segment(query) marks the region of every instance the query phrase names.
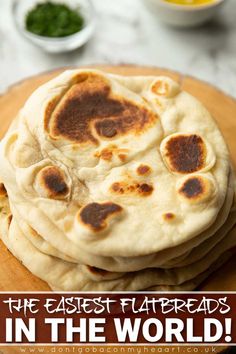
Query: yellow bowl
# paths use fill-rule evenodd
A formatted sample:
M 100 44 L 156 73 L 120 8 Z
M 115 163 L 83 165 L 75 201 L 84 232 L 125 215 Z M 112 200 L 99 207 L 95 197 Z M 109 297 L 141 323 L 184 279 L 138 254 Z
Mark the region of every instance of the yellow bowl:
M 201 25 L 210 20 L 214 16 L 215 16 L 225 1 L 226 0 L 214 0 L 208 3 L 203 4 L 199 5 L 182 5 L 165 1 L 166 0 L 143 0 L 150 10 L 162 21 L 166 23 L 174 26 L 183 27 L 193 27 Z

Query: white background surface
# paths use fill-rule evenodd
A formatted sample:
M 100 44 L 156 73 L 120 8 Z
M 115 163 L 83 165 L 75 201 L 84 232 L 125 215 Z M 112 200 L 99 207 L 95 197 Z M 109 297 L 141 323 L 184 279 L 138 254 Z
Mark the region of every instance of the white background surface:
M 201 28 L 180 30 L 174 29 L 161 24 L 146 8 L 141 0 L 93 0 L 97 13 L 97 27 L 94 36 L 84 48 L 68 54 L 52 55 L 46 53 L 26 41 L 17 31 L 14 26 L 11 15 L 11 0 L 0 0 L 0 92 L 6 90 L 8 86 L 28 76 L 47 70 L 62 66 L 73 65 L 83 65 L 95 63 L 108 63 L 112 64 L 129 63 L 151 65 L 173 69 L 182 73 L 191 75 L 209 82 L 230 94 L 236 97 L 236 0 L 226 0 L 226 4 L 216 19 L 211 23 Z

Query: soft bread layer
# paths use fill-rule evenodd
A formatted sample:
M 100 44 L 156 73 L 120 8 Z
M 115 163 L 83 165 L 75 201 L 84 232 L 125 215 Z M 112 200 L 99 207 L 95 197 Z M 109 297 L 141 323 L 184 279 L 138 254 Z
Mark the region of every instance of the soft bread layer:
M 180 257 L 171 260 L 165 264 L 162 265 L 161 268 L 168 269 L 187 266 L 201 259 L 205 256 L 213 249 L 215 245 L 222 241 L 223 239 L 232 228 L 235 224 L 236 216 L 235 206 L 233 205 L 230 213 L 227 220 L 223 226 L 221 226 L 214 235 L 196 247 L 195 247 Z M 20 219 L 18 214 L 14 211 L 13 213 L 19 227 L 24 234 L 25 237 L 41 252 L 45 254 L 53 256 L 70 262 L 71 263 L 76 263 L 74 260 L 68 259 L 62 254 L 54 249 L 39 235 L 33 230 L 24 222 Z M 88 265 L 84 265 L 83 270 L 90 278 L 95 280 L 106 279 L 116 279 L 121 277 L 125 273 L 117 272 L 110 272 L 103 269 L 94 269 L 94 267 Z M 12 211 L 15 209 L 11 207 Z M 18 215 L 18 218 L 15 216 Z
M 52 285 L 54 289 L 67 290 L 99 291 L 126 290 L 135 291 L 157 286 L 178 286 L 184 283 L 191 281 L 203 273 L 208 274 L 210 266 L 214 271 L 214 265 L 225 253 L 236 245 L 236 228 L 229 232 L 227 236 L 221 241 L 203 258 L 187 267 L 175 268 L 168 270 L 158 268 L 154 269 L 147 269 L 142 271 L 127 273 L 118 278 L 120 279 L 94 281 L 84 273 L 81 265 L 76 265 L 45 254 L 41 252 L 30 243 L 19 227 L 14 217 L 12 219 L 7 202 L 7 198 L 1 203 L 3 210 L 0 221 L 1 229 L 1 233 L 3 241 L 8 248 L 31 272 Z

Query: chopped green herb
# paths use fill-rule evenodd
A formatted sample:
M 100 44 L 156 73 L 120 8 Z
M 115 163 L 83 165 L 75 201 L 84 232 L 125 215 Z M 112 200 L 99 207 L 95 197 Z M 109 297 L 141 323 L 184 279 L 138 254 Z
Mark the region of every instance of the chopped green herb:
M 83 28 L 84 23 L 84 19 L 78 10 L 72 9 L 65 4 L 57 3 L 52 2 L 48 1 L 49 2 L 39 3 L 31 10 L 30 10 L 26 16 L 25 22 L 27 30 L 35 34 L 40 36 L 51 37 L 63 37 L 71 35 L 79 31 Z

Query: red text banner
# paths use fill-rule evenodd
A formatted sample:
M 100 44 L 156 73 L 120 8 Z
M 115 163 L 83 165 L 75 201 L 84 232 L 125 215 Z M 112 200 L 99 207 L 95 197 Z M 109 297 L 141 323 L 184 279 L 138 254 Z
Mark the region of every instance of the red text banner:
M 198 292 L 182 293 L 155 293 L 150 292 L 146 293 L 0 293 L 0 345 L 29 344 L 76 344 L 80 345 L 96 344 L 101 345 L 108 344 L 183 345 L 196 344 L 201 345 L 205 344 L 216 345 L 220 344 L 235 345 L 236 341 L 236 293 L 202 293 Z

